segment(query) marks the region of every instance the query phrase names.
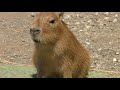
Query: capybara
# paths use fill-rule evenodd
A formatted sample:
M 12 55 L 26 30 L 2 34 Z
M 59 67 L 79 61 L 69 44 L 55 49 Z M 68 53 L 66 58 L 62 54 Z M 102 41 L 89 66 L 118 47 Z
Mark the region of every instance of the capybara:
M 69 29 L 65 23 L 66 22 L 63 22 L 61 18 L 62 18 L 64 13 L 62 12 L 38 12 L 34 18 L 34 23 L 33 21 L 32 26 L 30 29 L 30 33 L 33 40 L 35 44 L 35 47 L 33 55 L 33 62 L 37 70 L 37 78 L 87 78 L 89 69 L 90 67 L 90 57 L 88 52 L 79 42 L 74 35 Z

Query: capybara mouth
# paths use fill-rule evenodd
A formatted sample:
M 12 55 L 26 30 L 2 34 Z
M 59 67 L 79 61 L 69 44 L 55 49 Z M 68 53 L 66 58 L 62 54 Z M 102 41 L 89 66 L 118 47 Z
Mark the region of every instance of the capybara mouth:
M 40 43 L 40 41 L 35 39 L 32 40 L 36 43 Z
M 41 42 L 38 40 L 37 39 L 36 37 L 38 36 L 35 34 L 30 32 L 32 40 L 36 43 Z
M 36 35 L 31 34 L 32 40 L 36 43 L 40 43 L 40 41 L 36 39 Z

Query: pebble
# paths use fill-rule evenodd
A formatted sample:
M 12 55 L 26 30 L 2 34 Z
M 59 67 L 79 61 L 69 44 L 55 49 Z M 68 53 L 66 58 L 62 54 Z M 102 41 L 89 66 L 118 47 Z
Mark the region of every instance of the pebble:
M 118 21 L 117 20 L 116 17 L 113 21 L 114 23 Z
M 116 55 L 119 55 L 119 52 L 116 52 Z
M 98 51 L 101 51 L 103 49 L 99 48 Z
M 78 25 L 81 23 L 79 22 L 74 23 L 77 25 Z
M 115 16 L 116 17 L 118 17 L 117 13 Z
M 76 16 L 79 17 L 81 15 L 77 14 Z
M 94 53 L 94 58 L 99 58 L 99 55 L 96 53 Z
M 115 58 L 113 58 L 113 62 L 117 62 L 117 59 Z
M 110 12 L 105 12 L 106 15 L 110 14 L 108 13 Z
M 31 13 L 31 16 L 34 17 L 35 15 L 35 13 Z
M 10 59 L 12 60 L 15 59 L 11 57 Z
M 113 42 L 109 42 L 110 46 L 112 43 Z
M 84 42 L 88 45 L 90 45 L 90 42 Z
M 100 13 L 96 12 L 95 15 L 98 15 Z
M 91 20 L 86 21 L 89 23 L 90 23 L 93 21 Z
M 89 29 L 91 26 L 86 25 L 86 29 Z
M 91 68 L 95 68 L 95 66 L 90 66 Z
M 10 58 L 10 56 L 7 56 L 7 58 Z
M 64 18 L 64 19 L 68 19 L 71 18 L 70 15 L 66 15 Z
M 103 18 L 106 20 L 107 20 L 110 18 L 108 17 Z
M 80 30 L 77 32 L 83 32 L 85 30 Z

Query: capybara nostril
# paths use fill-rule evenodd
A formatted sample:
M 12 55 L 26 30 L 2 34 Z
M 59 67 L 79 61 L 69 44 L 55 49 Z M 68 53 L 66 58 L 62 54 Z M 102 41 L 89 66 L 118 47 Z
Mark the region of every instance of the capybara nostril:
M 40 33 L 40 29 L 36 28 L 30 28 L 30 32 L 33 34 L 39 34 Z

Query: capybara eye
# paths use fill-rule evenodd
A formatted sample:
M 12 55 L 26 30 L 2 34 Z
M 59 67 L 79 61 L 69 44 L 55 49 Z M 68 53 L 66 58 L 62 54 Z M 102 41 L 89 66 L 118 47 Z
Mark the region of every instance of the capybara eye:
M 51 19 L 49 23 L 54 24 L 55 23 L 55 19 L 52 20 Z

